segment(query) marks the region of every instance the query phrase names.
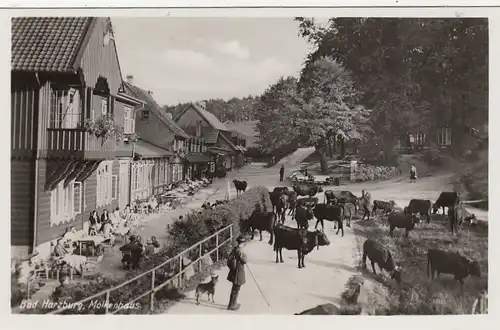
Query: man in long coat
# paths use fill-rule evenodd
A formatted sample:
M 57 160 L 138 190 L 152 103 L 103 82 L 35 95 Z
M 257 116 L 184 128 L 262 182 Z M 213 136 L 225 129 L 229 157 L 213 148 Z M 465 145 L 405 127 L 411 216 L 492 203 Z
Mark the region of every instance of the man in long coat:
M 279 176 L 280 174 L 280 182 L 282 182 L 284 177 L 284 165 L 282 165 L 280 169 Z
M 247 257 L 241 249 L 246 239 L 242 236 L 239 236 L 236 241 L 237 241 L 237 245 L 233 249 L 231 253 L 234 255 L 236 262 L 236 267 L 230 270 L 227 277 L 227 280 L 233 283 L 231 292 L 230 299 L 228 306 L 228 310 L 238 310 L 241 305 L 237 303 L 237 299 L 241 286 L 246 283 L 245 276 L 245 271 L 244 267 L 247 262 Z

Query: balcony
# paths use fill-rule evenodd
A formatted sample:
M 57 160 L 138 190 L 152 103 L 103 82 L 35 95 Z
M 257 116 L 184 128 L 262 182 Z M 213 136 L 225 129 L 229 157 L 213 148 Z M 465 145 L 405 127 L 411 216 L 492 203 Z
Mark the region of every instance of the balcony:
M 96 159 L 114 159 L 116 148 L 116 142 L 109 139 L 105 141 L 88 132 L 85 129 L 79 128 L 70 129 L 66 128 L 47 128 L 47 156 L 57 158 L 73 158 Z

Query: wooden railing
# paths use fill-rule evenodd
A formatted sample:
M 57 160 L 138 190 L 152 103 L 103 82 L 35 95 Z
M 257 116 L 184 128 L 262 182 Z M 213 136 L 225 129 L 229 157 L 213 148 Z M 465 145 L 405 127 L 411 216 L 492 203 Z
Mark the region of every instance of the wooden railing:
M 64 128 L 47 128 L 47 150 L 56 151 L 68 151 L 72 152 L 79 151 L 114 151 L 116 148 L 116 142 L 110 140 L 104 141 L 103 138 L 99 138 L 92 134 L 81 128 L 70 129 Z
M 150 296 L 149 303 L 150 307 L 150 311 L 154 311 L 154 297 L 156 292 L 172 282 L 177 281 L 178 288 L 182 287 L 183 275 L 187 269 L 186 265 L 182 265 L 183 256 L 196 249 L 199 249 L 198 258 L 188 265 L 194 267 L 199 266 L 201 271 L 201 262 L 206 255 L 211 255 L 215 252 L 215 261 L 219 261 L 220 248 L 229 243 L 230 245 L 233 235 L 232 224 L 221 229 L 171 258 L 170 258 L 159 265 L 121 284 L 98 293 L 77 302 L 68 304 L 68 306 L 48 313 L 51 314 L 58 314 L 75 306 L 81 305 L 85 306 L 85 303 L 90 303 L 97 298 L 105 296 L 105 314 L 115 314 L 122 310 L 131 304 L 148 295 Z M 133 283 L 146 276 L 151 276 L 151 288 L 128 301 L 120 303 L 125 307 L 119 307 L 110 312 L 110 297 L 111 293 L 129 284 Z M 161 284 L 155 285 L 155 277 L 156 273 L 159 269 L 169 265 L 173 262 L 178 264 L 178 270 L 176 273 Z M 215 238 L 215 248 L 203 254 L 203 244 Z M 229 232 L 229 237 L 220 242 L 219 238 L 225 232 Z

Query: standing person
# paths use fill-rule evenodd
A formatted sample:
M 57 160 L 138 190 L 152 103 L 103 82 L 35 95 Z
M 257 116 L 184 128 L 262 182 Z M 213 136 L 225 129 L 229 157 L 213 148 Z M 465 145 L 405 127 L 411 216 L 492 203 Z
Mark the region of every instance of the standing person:
M 236 239 L 237 245 L 233 249 L 229 257 L 228 262 L 228 266 L 230 270 L 227 277 L 227 280 L 233 283 L 231 292 L 230 299 L 227 309 L 230 310 L 238 310 L 240 306 L 237 302 L 238 295 L 241 287 L 245 282 L 245 271 L 244 267 L 247 262 L 247 257 L 241 249 L 245 242 L 245 238 L 241 235 Z
M 410 175 L 410 182 L 415 183 L 416 181 L 417 175 L 416 168 L 414 164 L 411 164 Z
M 280 169 L 280 182 L 284 181 L 283 180 L 284 174 L 284 165 L 282 165 Z

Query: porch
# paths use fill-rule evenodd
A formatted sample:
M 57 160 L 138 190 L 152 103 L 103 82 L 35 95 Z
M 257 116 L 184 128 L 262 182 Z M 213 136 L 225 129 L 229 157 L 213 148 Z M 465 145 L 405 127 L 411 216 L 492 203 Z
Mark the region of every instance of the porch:
M 47 157 L 60 158 L 96 159 L 114 159 L 116 148 L 116 141 L 109 139 L 106 140 L 101 137 L 97 137 L 93 134 L 90 133 L 83 128 L 47 128 L 47 149 L 45 152 Z

